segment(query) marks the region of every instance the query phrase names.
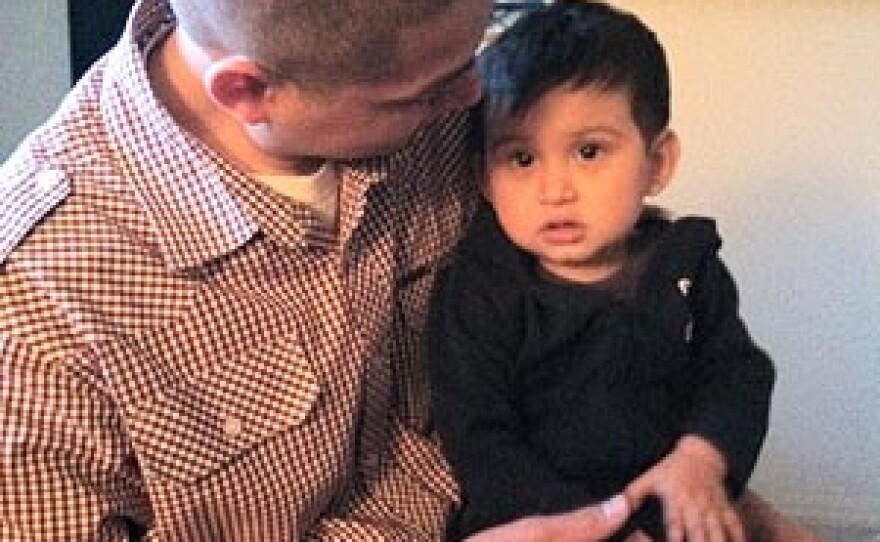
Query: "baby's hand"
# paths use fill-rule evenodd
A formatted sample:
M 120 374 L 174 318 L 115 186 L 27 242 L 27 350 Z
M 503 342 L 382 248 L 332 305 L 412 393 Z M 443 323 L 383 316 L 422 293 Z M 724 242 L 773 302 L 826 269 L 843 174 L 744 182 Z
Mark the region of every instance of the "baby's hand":
M 701 437 L 688 435 L 681 438 L 673 452 L 633 481 L 627 488 L 625 492 L 631 502 L 639 503 L 650 494 L 662 500 L 668 542 L 745 542 L 744 529 L 726 494 L 723 482 L 726 472 L 725 460 L 715 447 Z

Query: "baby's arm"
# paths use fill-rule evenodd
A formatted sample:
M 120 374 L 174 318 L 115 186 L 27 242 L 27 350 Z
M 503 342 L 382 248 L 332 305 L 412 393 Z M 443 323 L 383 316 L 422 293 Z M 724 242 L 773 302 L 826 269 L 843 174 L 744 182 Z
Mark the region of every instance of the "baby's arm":
M 725 458 L 727 475 L 724 481 L 730 497 L 734 499 L 741 494 L 756 462 L 768 427 L 770 399 L 775 377 L 774 367 L 768 356 L 753 342 L 739 313 L 738 293 L 733 278 L 721 260 L 714 256 L 705 263 L 694 289 L 694 337 L 691 347 L 694 384 L 689 413 L 682 422 L 682 434 L 701 435 Z
M 727 495 L 724 483 L 727 472 L 725 457 L 710 443 L 698 435 L 684 435 L 671 453 L 632 482 L 626 489 L 625 493 L 632 503 L 639 503 L 651 495 L 662 501 L 668 542 L 681 542 L 685 539 L 689 542 L 745 542 L 743 527 Z
M 768 425 L 770 396 L 775 376 L 772 361 L 752 340 L 740 315 L 737 288 L 727 268 L 714 251 L 704 257 L 695 270 L 693 290 L 686 292 L 693 315 L 693 340 L 689 343 L 690 359 L 689 410 L 682 421 L 680 439 L 674 450 L 632 483 L 626 491 L 636 503 L 649 496 L 656 496 L 662 503 L 669 540 L 676 542 L 687 536 L 688 541 L 743 539 L 743 528 L 730 503 L 742 493 L 757 459 Z

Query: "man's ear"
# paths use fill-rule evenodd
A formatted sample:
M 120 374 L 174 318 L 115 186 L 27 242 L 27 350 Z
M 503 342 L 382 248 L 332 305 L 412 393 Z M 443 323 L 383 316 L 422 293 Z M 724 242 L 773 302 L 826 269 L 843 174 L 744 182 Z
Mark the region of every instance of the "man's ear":
M 267 99 L 270 89 L 270 78 L 264 69 L 251 59 L 240 56 L 232 56 L 213 61 L 204 74 L 204 85 L 211 99 L 222 108 L 246 124 L 259 124 L 268 121 Z
M 657 196 L 666 188 L 674 176 L 680 155 L 680 143 L 676 133 L 671 130 L 666 130 L 655 138 L 649 150 L 650 170 L 650 182 L 647 192 L 648 196 Z

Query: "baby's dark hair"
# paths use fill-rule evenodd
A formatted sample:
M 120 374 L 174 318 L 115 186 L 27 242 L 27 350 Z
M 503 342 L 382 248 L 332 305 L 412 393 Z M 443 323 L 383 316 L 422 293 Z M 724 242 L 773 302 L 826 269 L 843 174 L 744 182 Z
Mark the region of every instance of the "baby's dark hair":
M 590 86 L 607 90 L 625 90 L 629 94 L 633 118 L 647 144 L 666 128 L 669 118 L 669 79 L 665 53 L 655 34 L 635 16 L 600 2 L 560 0 L 526 13 L 483 51 L 478 60 L 478 67 L 484 82 L 486 97 L 485 104 L 489 120 L 496 116 L 517 116 L 525 112 L 548 91 L 563 85 L 572 85 L 577 88 Z

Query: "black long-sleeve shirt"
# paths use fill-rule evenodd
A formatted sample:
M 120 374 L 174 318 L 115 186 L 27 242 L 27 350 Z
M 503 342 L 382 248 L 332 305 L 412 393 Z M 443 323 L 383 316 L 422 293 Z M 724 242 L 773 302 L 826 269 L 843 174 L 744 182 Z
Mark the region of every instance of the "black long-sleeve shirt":
M 713 221 L 704 218 L 644 219 L 638 225 L 639 266 L 614 290 L 549 280 L 538 271 L 533 257 L 517 249 L 503 234 L 490 209 L 484 208 L 476 217 L 451 266 L 439 281 L 428 325 L 426 348 L 432 381 L 436 425 L 445 450 L 461 482 L 465 500 L 459 531 L 462 536 L 527 515 L 566 511 L 612 495 L 671 451 L 680 436 L 691 433 L 704 437 L 720 450 L 728 463 L 727 487 L 732 496 L 739 495 L 752 471 L 767 428 L 774 369 L 769 358 L 753 343 L 740 317 L 735 283 L 716 253 L 721 245 Z M 662 535 L 662 516 L 657 509 L 627 526 Z

